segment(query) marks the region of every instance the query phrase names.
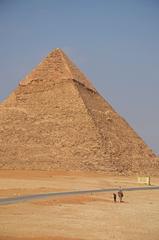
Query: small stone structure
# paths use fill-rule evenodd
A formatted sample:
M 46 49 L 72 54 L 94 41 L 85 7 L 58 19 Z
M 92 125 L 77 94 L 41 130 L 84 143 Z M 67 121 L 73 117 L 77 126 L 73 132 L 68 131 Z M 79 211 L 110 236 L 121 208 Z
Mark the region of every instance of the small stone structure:
M 141 176 L 139 177 L 138 178 L 138 183 L 149 185 L 151 185 L 150 180 L 150 176 Z

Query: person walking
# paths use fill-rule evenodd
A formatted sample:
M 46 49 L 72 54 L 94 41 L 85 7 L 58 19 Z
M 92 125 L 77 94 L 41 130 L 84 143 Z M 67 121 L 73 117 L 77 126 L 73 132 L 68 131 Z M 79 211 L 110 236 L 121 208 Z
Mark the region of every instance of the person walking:
M 124 194 L 123 196 L 123 192 L 120 186 L 118 193 L 119 200 L 121 203 L 123 198 Z
M 116 195 L 117 194 L 113 193 L 113 199 L 116 204 Z

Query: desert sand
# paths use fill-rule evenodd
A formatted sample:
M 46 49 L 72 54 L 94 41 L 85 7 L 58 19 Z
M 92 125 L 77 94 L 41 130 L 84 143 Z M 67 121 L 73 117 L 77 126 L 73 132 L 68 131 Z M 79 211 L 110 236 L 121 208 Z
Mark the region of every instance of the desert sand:
M 90 240 L 132 240 L 136 239 L 143 240 L 159 240 L 159 192 L 158 190 L 126 192 L 124 192 L 124 203 L 113 203 L 112 193 L 104 193 L 75 196 L 50 198 L 25 202 L 11 205 L 0 206 L 0 240 Z M 142 186 L 137 183 L 137 176 L 128 177 L 120 176 L 106 176 L 105 174 L 72 172 L 73 173 L 54 171 L 47 172 L 45 171 L 3 171 L 0 171 L 0 198 L 4 197 L 35 193 L 52 192 L 69 191 L 89 189 L 96 189 L 123 186 L 121 187 Z M 159 185 L 159 179 L 155 177 L 151 179 L 151 185 Z

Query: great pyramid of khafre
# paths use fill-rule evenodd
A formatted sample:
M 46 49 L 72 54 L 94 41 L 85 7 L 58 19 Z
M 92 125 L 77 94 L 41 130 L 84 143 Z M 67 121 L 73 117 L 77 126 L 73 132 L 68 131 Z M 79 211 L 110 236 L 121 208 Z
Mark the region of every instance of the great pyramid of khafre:
M 57 169 L 61 170 L 104 171 L 108 173 L 119 173 L 123 174 L 136 173 L 153 173 L 158 171 L 159 167 L 158 161 L 155 155 L 152 151 L 127 123 L 103 98 L 96 90 L 91 83 L 79 69 L 69 59 L 61 49 L 55 49 L 34 69 L 20 82 L 18 87 L 11 94 L 7 99 L 0 104 L 0 169 L 33 169 L 46 170 Z

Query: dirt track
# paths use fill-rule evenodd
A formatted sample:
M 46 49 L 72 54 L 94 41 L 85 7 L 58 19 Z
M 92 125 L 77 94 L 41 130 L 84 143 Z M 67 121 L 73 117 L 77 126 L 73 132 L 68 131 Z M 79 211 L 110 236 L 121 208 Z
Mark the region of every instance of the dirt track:
M 0 240 L 56 240 L 108 240 L 129 240 L 133 239 L 146 240 L 159 240 L 159 228 L 158 224 L 159 220 L 159 190 L 154 191 L 136 192 L 129 192 L 125 193 L 124 203 L 113 203 L 111 193 L 103 193 L 84 196 L 63 197 L 61 198 L 35 201 L 7 206 L 0 206 Z M 4 171 L 0 173 L 0 196 L 2 197 L 40 192 L 55 191 L 75 190 L 93 188 L 111 187 L 122 186 L 122 187 L 137 186 L 136 177 L 113 177 L 96 174 L 69 174 L 56 172 L 50 172 L 49 176 L 46 172 L 14 172 Z M 151 180 L 153 184 L 159 184 L 159 180 L 155 178 Z

